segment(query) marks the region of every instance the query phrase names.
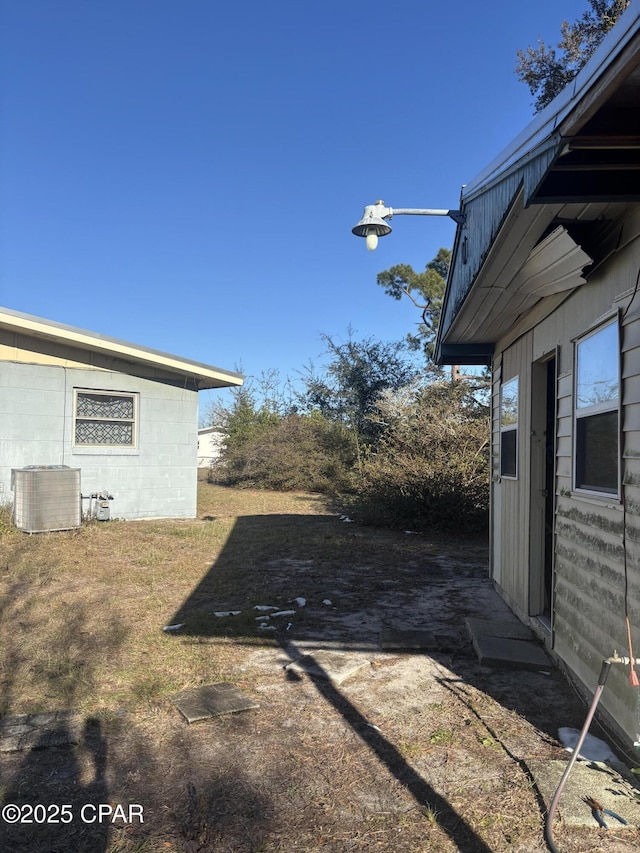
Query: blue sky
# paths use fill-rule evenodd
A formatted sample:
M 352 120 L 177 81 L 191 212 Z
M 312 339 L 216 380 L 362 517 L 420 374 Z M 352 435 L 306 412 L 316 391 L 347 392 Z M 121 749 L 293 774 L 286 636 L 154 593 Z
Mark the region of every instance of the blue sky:
M 456 208 L 460 190 L 526 126 L 533 116 L 530 92 L 514 75 L 517 49 L 542 40 L 557 43 L 562 18 L 574 21 L 587 7 L 587 0 L 473 0 L 445 4 L 411 0 L 366 4 L 327 0 L 323 3 L 239 0 L 0 0 L 0 187 L 0 305 L 250 375 L 273 369 L 293 378 L 310 361 L 322 363 L 321 332 L 341 341 L 351 326 L 357 338 L 400 339 L 420 320 L 412 305 L 392 301 L 376 284 L 376 273 L 402 262 L 421 271 L 441 246 L 452 246 L 455 225 L 448 219 L 403 216 L 393 219 L 394 232 L 371 254 L 351 232 L 365 205 L 382 198 L 391 207 Z

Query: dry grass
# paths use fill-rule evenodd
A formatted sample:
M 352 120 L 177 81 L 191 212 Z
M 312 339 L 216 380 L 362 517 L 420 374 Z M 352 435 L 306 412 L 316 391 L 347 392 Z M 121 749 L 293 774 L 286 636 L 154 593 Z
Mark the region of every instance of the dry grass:
M 259 539 L 240 543 L 238 535 L 224 553 L 236 526 L 243 526 L 234 503 L 239 493 L 201 484 L 200 522 L 167 521 L 91 523 L 78 531 L 28 537 L 15 531 L 2 536 L 0 555 L 2 598 L 0 637 L 3 652 L 1 713 L 23 713 L 56 708 L 75 708 L 96 714 L 121 709 L 136 710 L 181 688 L 229 676 L 224 661 L 229 655 L 212 656 L 209 647 L 197 643 L 181 644 L 162 630 L 205 579 L 202 602 L 189 605 L 188 623 L 196 636 L 220 631 L 221 637 L 241 633 L 262 643 L 252 613 L 249 620 L 218 620 L 210 613 L 246 604 L 246 594 L 269 595 L 269 584 L 256 571 L 256 565 L 291 546 L 281 541 L 282 529 L 261 529 Z M 313 496 L 287 495 L 277 497 L 278 510 L 293 535 L 295 516 L 316 518 L 325 511 L 319 499 Z M 273 511 L 273 495 L 266 493 L 239 492 L 244 515 L 258 523 Z
M 1 714 L 14 714 L 53 709 L 78 709 L 88 721 L 78 747 L 2 755 L 0 797 L 4 802 L 137 803 L 144 805 L 145 824 L 0 827 L 0 850 L 16 853 L 155 853 L 172 849 L 189 853 L 324 851 L 542 851 L 541 809 L 522 759 L 558 756 L 555 726 L 581 724 L 583 711 L 557 673 L 544 681 L 530 674 L 486 675 L 469 652 L 461 630 L 462 616 L 475 613 L 490 590 L 483 575 L 487 552 L 482 542 L 415 536 L 343 524 L 319 496 L 233 491 L 200 483 L 199 520 L 191 522 L 94 523 L 74 532 L 29 537 L 0 526 L 0 584 Z M 373 662 L 366 672 L 337 689 L 329 682 L 285 674 L 283 666 L 304 642 L 350 642 Z M 187 727 L 170 700 L 177 690 L 218 681 L 231 681 L 260 703 L 260 710 Z M 445 640 L 443 654 L 415 656 L 373 652 L 381 624 L 423 625 L 426 619 Z M 560 830 L 557 838 L 565 851 L 633 849 L 638 836 Z M 295 615 L 278 622 L 278 631 L 262 632 L 253 609 L 259 603 L 295 609 Z M 163 625 L 184 623 L 176 636 L 162 631 Z M 215 611 L 240 610 L 239 616 L 215 617 Z M 298 595 L 308 599 L 305 608 L 290 603 Z

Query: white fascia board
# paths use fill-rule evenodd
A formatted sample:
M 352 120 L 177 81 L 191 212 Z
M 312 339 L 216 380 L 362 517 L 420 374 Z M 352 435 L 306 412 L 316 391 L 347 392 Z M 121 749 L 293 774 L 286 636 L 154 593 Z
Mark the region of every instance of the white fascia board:
M 244 379 L 242 375 L 209 365 L 185 359 L 178 356 L 105 336 L 85 330 L 14 311 L 6 308 L 0 308 L 0 327 L 22 334 L 32 335 L 60 343 L 121 358 L 125 360 L 144 364 L 165 369 L 172 373 L 192 376 L 203 381 L 202 387 L 224 387 L 243 384 Z

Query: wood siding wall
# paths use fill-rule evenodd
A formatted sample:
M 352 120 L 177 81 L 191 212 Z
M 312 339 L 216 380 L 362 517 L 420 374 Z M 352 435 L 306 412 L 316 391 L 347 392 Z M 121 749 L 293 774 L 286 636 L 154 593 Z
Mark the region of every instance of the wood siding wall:
M 494 516 L 495 532 L 499 538 L 499 550 L 500 556 L 499 579 L 500 586 L 508 601 L 519 609 L 528 612 L 528 572 L 529 526 L 528 522 L 530 505 L 527 473 L 530 467 L 530 443 L 528 439 L 529 425 L 531 417 L 530 406 L 531 395 L 530 378 L 531 374 L 532 332 L 518 340 L 503 353 L 499 380 L 496 384 L 496 394 L 497 410 L 494 414 L 493 427 L 493 475 L 499 482 L 501 510 L 500 517 Z M 519 377 L 517 459 L 517 479 L 500 478 L 500 385 L 517 376 Z M 513 536 L 513 530 L 521 530 L 523 535 Z
M 503 383 L 516 374 L 520 376 L 519 450 L 519 481 L 500 480 L 496 451 L 499 446 L 499 422 L 495 414 L 493 424 L 494 452 L 493 489 L 500 492 L 493 521 L 494 555 L 501 563 L 494 567 L 494 577 L 507 597 L 523 614 L 528 615 L 529 551 L 531 516 L 527 483 L 530 474 L 531 386 L 532 364 L 557 349 L 557 373 L 555 487 L 556 491 L 553 649 L 589 690 L 594 690 L 602 660 L 615 651 L 627 655 L 625 616 L 625 586 L 635 655 L 640 657 L 640 283 L 640 217 L 636 215 L 632 235 L 626 222 L 626 243 L 554 312 L 524 336 L 497 353 L 496 370 Z M 621 389 L 622 409 L 622 470 L 625 501 L 587 496 L 573 491 L 573 419 L 574 341 L 602 321 L 619 313 L 622 319 Z M 600 703 L 630 740 L 640 739 L 640 693 L 629 686 L 627 669 L 614 667 Z M 626 521 L 626 578 L 623 536 Z M 500 399 L 494 385 L 494 408 Z

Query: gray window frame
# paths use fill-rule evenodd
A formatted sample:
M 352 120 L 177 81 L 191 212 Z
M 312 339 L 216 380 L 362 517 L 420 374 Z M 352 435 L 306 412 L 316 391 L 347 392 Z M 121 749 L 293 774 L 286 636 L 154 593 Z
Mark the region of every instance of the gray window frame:
M 574 341 L 573 423 L 572 486 L 575 493 L 603 500 L 620 500 L 621 445 L 620 441 L 621 393 L 621 361 L 619 321 L 617 315 L 591 329 Z M 616 414 L 616 448 L 617 468 L 615 489 L 592 487 L 579 484 L 579 471 L 585 468 L 584 459 L 579 458 L 583 447 L 579 437 L 581 421 L 612 413 Z M 616 376 L 617 382 L 616 397 L 587 405 L 579 405 L 580 371 L 580 346 L 611 327 L 615 327 L 617 340 L 616 347 Z
M 518 457 L 519 453 L 519 435 L 518 437 L 520 388 L 519 374 L 501 383 L 500 390 L 499 428 L 500 432 L 500 477 L 504 479 L 517 480 L 519 475 Z M 505 410 L 504 409 L 504 391 L 508 386 L 516 384 L 515 407 L 515 421 L 510 423 L 503 423 Z M 513 455 L 513 465 L 514 473 L 505 473 L 505 462 L 504 455 L 505 434 L 515 432 L 514 440 Z

